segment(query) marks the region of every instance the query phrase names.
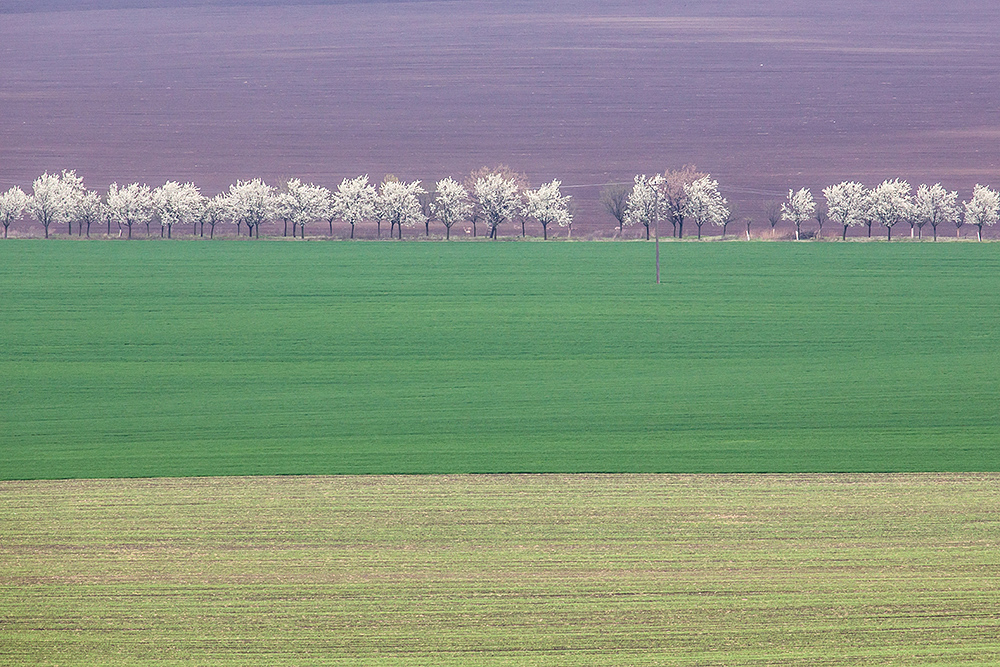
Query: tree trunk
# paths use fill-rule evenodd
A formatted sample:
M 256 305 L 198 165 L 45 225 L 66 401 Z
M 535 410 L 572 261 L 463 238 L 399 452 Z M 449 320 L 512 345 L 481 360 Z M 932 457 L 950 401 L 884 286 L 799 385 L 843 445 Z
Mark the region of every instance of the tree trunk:
M 697 227 L 697 240 L 701 240 L 702 223 L 698 222 L 700 223 L 696 223 Z
M 748 221 L 747 224 L 746 237 L 747 235 L 747 241 L 751 241 L 751 222 Z
M 844 225 L 843 230 L 842 240 L 845 241 L 846 241 L 846 234 L 848 229 L 848 225 Z
M 683 219 L 682 219 L 678 221 L 678 238 L 683 238 Z
M 380 226 L 381 224 L 379 220 L 377 220 L 377 235 L 379 239 L 381 237 Z
M 200 223 L 200 237 L 203 238 L 204 236 L 204 228 L 205 222 L 202 220 Z
M 981 225 L 977 225 L 977 229 L 978 241 L 981 242 L 982 240 L 982 227 Z
M 241 224 L 239 220 L 237 222 L 237 237 L 239 237 L 241 233 L 241 228 L 240 226 Z
M 168 225 L 167 230 L 167 235 L 168 239 L 171 238 L 172 238 L 172 225 Z
M 161 240 L 164 236 L 164 227 L 161 226 Z
M 131 237 L 131 232 L 132 228 L 130 224 L 128 227 L 128 238 L 130 241 Z
M 868 234 L 868 238 L 871 238 L 872 234 L 872 224 L 870 221 L 868 224 L 867 222 Z
M 911 239 L 915 238 L 915 234 L 914 225 L 913 223 L 910 223 L 911 231 L 910 237 Z
M 477 230 L 476 223 L 477 222 L 473 221 L 473 237 L 475 238 L 477 234 Z
M 646 234 L 646 240 L 649 241 L 650 239 L 650 232 L 649 225 L 648 223 L 644 223 Z
M 355 228 L 353 221 L 351 224 L 351 231 L 350 238 L 352 239 L 354 238 L 354 234 Z
M 933 240 L 935 243 L 937 238 L 936 227 L 937 226 L 936 224 L 932 224 L 933 234 Z
M 304 240 L 305 234 L 305 225 L 303 224 L 299 226 L 300 233 L 300 237 L 303 241 Z
M 332 219 L 331 217 L 329 220 L 328 218 L 329 228 L 329 234 L 331 237 L 333 236 Z
M 547 225 L 545 224 L 543 224 L 543 240 L 547 240 Z
M 283 237 L 287 237 L 287 219 L 284 219 L 283 222 L 284 222 Z
M 800 240 L 800 227 L 799 223 L 796 223 L 796 241 Z
M 524 238 L 526 234 L 525 233 L 525 221 L 523 220 L 521 221 L 522 231 L 522 238 Z
M 68 236 L 71 236 L 72 234 L 72 222 L 67 222 L 68 228 Z
M 447 226 L 446 227 L 446 240 L 450 240 L 450 225 L 449 225 Z
M 425 237 L 429 237 L 429 220 L 425 220 Z
M 89 240 L 90 236 L 90 232 L 91 222 L 88 221 L 87 223 L 86 232 L 86 236 Z
M 4 239 L 7 239 L 8 237 L 8 226 L 10 225 L 5 224 L 4 227 Z
M 214 225 L 210 225 L 210 239 L 214 239 Z
M 151 236 L 150 235 L 150 223 L 148 222 L 145 223 L 147 230 L 147 237 Z
M 891 231 L 892 227 L 891 226 L 887 226 L 887 241 L 891 242 Z

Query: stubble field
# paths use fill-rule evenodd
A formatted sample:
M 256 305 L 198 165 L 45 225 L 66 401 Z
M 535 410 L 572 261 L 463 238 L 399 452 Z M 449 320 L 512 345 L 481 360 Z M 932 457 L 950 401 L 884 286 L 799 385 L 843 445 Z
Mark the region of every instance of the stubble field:
M 1000 616 L 997 611 L 1000 526 L 996 519 L 1000 482 L 996 475 L 654 476 L 460 476 L 115 480 L 0 483 L 0 619 L 0 633 L 6 664 L 223 665 L 802 665 L 988 665 L 1000 660 Z

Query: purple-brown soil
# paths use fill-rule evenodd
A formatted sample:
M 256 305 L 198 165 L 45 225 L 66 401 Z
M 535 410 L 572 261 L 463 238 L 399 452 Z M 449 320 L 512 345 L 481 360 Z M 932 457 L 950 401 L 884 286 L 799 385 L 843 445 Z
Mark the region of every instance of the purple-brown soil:
M 691 163 L 710 173 L 758 233 L 768 227 L 765 210 L 791 187 L 820 188 L 847 178 L 873 185 L 888 177 L 943 184 L 968 198 L 974 183 L 1000 185 L 1000 51 L 997 47 L 1000 5 L 992 0 L 962 2 L 836 0 L 605 2 L 596 0 L 395 2 L 311 4 L 292 2 L 24 1 L 0 0 L 0 187 L 27 187 L 44 170 L 76 169 L 91 187 L 103 190 L 111 182 L 193 180 L 211 195 L 238 179 L 260 176 L 271 182 L 294 176 L 330 186 L 361 173 L 431 181 L 447 175 L 461 178 L 479 166 L 503 163 L 527 173 L 534 185 L 558 177 L 578 204 L 574 233 L 607 235 L 614 224 L 596 202 L 600 185 Z

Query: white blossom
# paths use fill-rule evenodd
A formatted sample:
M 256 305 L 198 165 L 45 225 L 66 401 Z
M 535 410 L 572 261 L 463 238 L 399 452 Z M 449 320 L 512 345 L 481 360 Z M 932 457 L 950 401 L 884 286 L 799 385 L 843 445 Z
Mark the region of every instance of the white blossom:
M 468 219 L 472 212 L 473 206 L 468 193 L 464 186 L 449 177 L 436 182 L 435 199 L 430 206 L 433 213 L 446 227 L 446 239 L 450 238 L 450 229 L 457 222 Z
M 815 212 L 816 208 L 816 203 L 810 190 L 806 188 L 802 188 L 796 192 L 790 189 L 788 193 L 787 201 L 781 205 L 782 219 L 790 221 L 794 223 L 796 228 L 796 240 L 799 240 L 801 224 L 809 220 Z
M 303 239 L 305 232 L 305 225 L 315 220 L 328 217 L 332 220 L 331 207 L 331 193 L 326 187 L 310 184 L 303 184 L 297 177 L 287 180 L 285 191 L 278 196 L 278 204 L 279 214 L 282 219 L 293 223 L 293 237 L 295 233 L 296 226 L 301 226 Z
M 957 202 L 958 198 L 957 191 L 948 191 L 938 182 L 932 186 L 923 184 L 918 187 L 913 200 L 913 217 L 918 228 L 922 228 L 924 224 L 931 223 L 934 233 L 934 239 L 937 239 L 937 226 L 942 223 L 953 223 L 959 219 L 960 209 Z
M 89 238 L 91 225 L 98 223 L 105 218 L 107 213 L 105 204 L 102 202 L 98 193 L 90 190 L 85 190 L 77 195 L 73 203 L 73 215 L 81 229 L 85 224 L 87 237 Z
M 543 226 L 543 238 L 547 239 L 547 226 L 554 223 L 564 227 L 572 225 L 572 216 L 569 210 L 569 203 L 572 196 L 562 196 L 560 190 L 561 182 L 554 179 L 551 183 L 541 185 L 537 190 L 527 190 L 524 194 L 526 201 L 523 211 L 524 215 L 535 219 Z
M 728 220 L 729 215 L 728 202 L 720 193 L 718 189 L 718 182 L 709 176 L 703 176 L 684 186 L 687 201 L 684 214 L 694 220 L 698 230 L 698 238 L 701 239 L 701 226 L 707 223 L 721 225 Z
M 259 177 L 248 181 L 239 181 L 234 185 L 230 185 L 229 204 L 232 215 L 237 224 L 241 222 L 247 225 L 249 233 L 252 239 L 255 228 L 259 239 L 259 225 L 264 222 L 274 217 L 277 211 L 277 203 L 274 193 L 274 188 L 266 184 Z
M 333 211 L 343 220 L 351 225 L 351 238 L 354 238 L 354 229 L 356 224 L 374 217 L 377 194 L 374 186 L 369 183 L 369 177 L 365 175 L 352 179 L 344 179 L 333 196 Z
M 888 239 L 891 240 L 891 230 L 894 225 L 912 216 L 913 210 L 911 199 L 911 186 L 905 181 L 897 179 L 885 181 L 871 191 L 869 203 L 869 217 L 887 228 Z
M 23 215 L 29 204 L 29 196 L 24 193 L 19 187 L 15 186 L 0 195 L 0 223 L 4 228 L 4 238 L 7 238 L 9 226 L 16 220 L 20 219 Z
M 496 238 L 498 227 L 518 213 L 519 207 L 519 187 L 514 178 L 504 178 L 501 174 L 493 173 L 477 179 L 474 186 L 474 193 L 485 221 L 489 225 L 491 238 Z
M 868 207 L 868 195 L 864 186 L 858 182 L 845 182 L 833 185 L 823 189 L 823 194 L 827 201 L 827 210 L 828 218 L 835 223 L 843 226 L 843 237 L 846 241 L 846 234 L 849 227 L 858 226 L 865 223 L 865 218 Z
M 166 226 L 169 237 L 173 224 L 195 224 L 200 220 L 205 204 L 205 199 L 201 194 L 198 188 L 192 183 L 181 184 L 174 181 L 167 181 L 164 185 L 152 190 L 151 195 L 154 210 L 160 222 L 162 236 L 162 228 Z
M 418 196 L 426 192 L 418 180 L 407 184 L 393 179 L 382 183 L 376 200 L 381 219 L 388 221 L 390 225 L 390 237 L 395 226 L 399 226 L 399 239 L 402 235 L 402 227 L 420 224 L 426 221 Z
M 206 223 L 210 225 L 210 238 L 214 238 L 214 229 L 216 225 L 227 221 L 232 218 L 232 214 L 229 196 L 225 193 L 220 193 L 211 198 L 206 200 L 202 213 L 201 221 L 203 225 Z
M 978 240 L 982 242 L 982 229 L 984 225 L 991 226 L 997 223 L 1000 216 L 1000 193 L 980 184 L 975 184 L 972 198 L 964 204 L 965 222 L 978 227 Z
M 72 222 L 72 205 L 77 192 L 83 188 L 82 180 L 72 171 L 64 170 L 61 175 L 45 173 L 34 180 L 32 188 L 33 192 L 29 199 L 27 209 L 32 216 L 44 227 L 46 239 L 49 234 L 49 227 L 53 224 Z
M 136 224 L 149 223 L 153 210 L 153 206 L 151 194 L 149 187 L 143 184 L 133 183 L 120 187 L 115 183 L 111 183 L 106 200 L 109 222 L 116 222 L 120 228 L 119 237 L 123 226 L 128 229 L 128 238 L 131 238 L 132 226 Z
M 649 228 L 658 222 L 665 209 L 666 201 L 664 191 L 665 178 L 659 174 L 649 177 L 643 174 L 635 176 L 632 191 L 629 195 L 626 206 L 625 219 L 625 224 L 629 226 L 641 224 L 645 227 L 647 241 L 649 238 Z

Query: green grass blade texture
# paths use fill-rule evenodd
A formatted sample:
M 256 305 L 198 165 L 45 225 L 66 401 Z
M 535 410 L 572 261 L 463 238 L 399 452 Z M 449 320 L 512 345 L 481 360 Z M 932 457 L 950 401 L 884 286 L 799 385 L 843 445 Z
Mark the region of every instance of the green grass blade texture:
M 663 249 L 663 285 L 653 285 L 653 246 L 643 243 L 328 243 L 14 241 L 0 244 L 0 477 L 7 479 L 209 475 L 510 472 L 692 472 L 996 471 L 1000 460 L 1000 361 L 996 346 L 1000 320 L 1000 245 L 945 243 L 667 243 Z

